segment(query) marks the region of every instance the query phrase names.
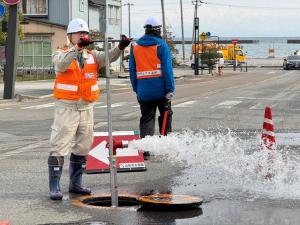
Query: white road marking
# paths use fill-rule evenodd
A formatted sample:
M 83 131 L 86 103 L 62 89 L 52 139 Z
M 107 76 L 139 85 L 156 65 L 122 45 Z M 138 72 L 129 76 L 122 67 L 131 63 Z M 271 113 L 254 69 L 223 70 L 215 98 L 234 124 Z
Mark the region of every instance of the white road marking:
M 15 150 L 4 153 L 1 153 L 0 158 L 0 160 L 10 157 L 15 156 L 13 155 L 18 155 L 25 152 L 29 151 L 32 152 L 32 150 L 40 147 L 41 146 L 49 143 L 49 140 L 45 140 L 41 141 L 28 145 L 24 147 L 19 148 Z
M 104 126 L 108 124 L 107 122 L 100 122 L 96 124 L 95 123 L 94 128 L 98 128 Z
M 213 108 L 220 108 L 229 109 L 236 105 L 237 105 L 243 101 L 225 101 L 223 102 L 222 102 L 215 106 L 210 107 Z
M 273 71 L 269 71 L 268 74 L 275 74 L 275 72 Z
M 120 116 L 121 119 L 125 119 L 134 118 L 138 117 L 140 113 L 139 111 L 133 111 L 135 112 L 131 112 Z
M 189 101 L 182 103 L 171 106 L 174 108 L 191 107 L 191 105 L 195 103 L 196 102 L 198 101 L 192 100 L 190 101 Z
M 114 108 L 126 105 L 129 103 L 126 102 L 121 102 L 117 103 L 111 104 L 111 108 Z M 103 105 L 105 106 L 99 106 L 93 107 L 96 109 L 103 108 L 107 108 L 107 105 Z
M 40 109 L 45 108 L 54 107 L 54 103 L 48 103 L 46 104 L 38 105 L 26 107 L 20 108 L 23 109 Z
M 277 106 L 278 104 L 279 103 L 271 104 L 267 104 L 260 102 L 249 108 L 251 110 L 256 110 L 260 109 L 258 110 L 265 109 L 266 106 L 271 106 L 271 108 L 273 108 Z
M 4 110 L 8 110 L 13 108 L 2 108 L 4 109 L 0 109 L 0 111 Z

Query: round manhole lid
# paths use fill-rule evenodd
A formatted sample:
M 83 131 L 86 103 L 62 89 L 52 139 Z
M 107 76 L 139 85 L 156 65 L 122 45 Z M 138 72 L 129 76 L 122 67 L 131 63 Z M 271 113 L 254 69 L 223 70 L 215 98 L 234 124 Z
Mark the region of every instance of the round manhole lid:
M 157 207 L 157 208 L 161 209 L 165 208 L 166 209 L 174 209 L 193 208 L 198 207 L 202 204 L 203 200 L 201 198 L 193 196 L 185 195 L 162 194 L 161 194 L 153 194 L 155 195 L 142 196 L 138 197 L 138 201 L 140 205 L 153 208 Z

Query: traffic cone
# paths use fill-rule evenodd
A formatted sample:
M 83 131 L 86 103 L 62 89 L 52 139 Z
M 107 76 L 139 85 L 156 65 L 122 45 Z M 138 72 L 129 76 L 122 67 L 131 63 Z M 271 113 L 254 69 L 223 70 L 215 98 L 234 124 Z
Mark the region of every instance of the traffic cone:
M 0 221 L 0 225 L 10 225 L 10 222 L 8 221 Z
M 264 121 L 263 126 L 262 137 L 262 145 L 266 147 L 266 148 L 270 150 L 274 150 L 275 148 L 275 139 L 274 128 L 274 124 L 272 118 L 272 111 L 270 106 L 267 106 L 265 109 Z

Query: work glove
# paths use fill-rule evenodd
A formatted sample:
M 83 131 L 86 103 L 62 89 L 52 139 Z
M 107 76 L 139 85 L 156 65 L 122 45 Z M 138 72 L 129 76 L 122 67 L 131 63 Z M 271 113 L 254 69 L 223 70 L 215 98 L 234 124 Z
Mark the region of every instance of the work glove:
M 171 101 L 173 99 L 174 95 L 174 93 L 173 92 L 168 92 L 165 96 L 165 98 L 167 101 Z
M 168 92 L 165 96 L 165 101 L 164 99 L 165 103 L 164 104 L 165 110 L 169 111 L 170 113 L 172 112 L 171 109 L 171 100 L 173 99 L 174 95 L 174 93 L 172 92 Z
M 93 43 L 93 41 L 91 41 L 89 35 L 87 34 L 85 35 L 81 38 L 80 39 L 78 45 L 77 43 L 78 48 L 82 48 L 87 46 Z
M 127 37 L 127 36 L 123 34 L 122 36 L 121 34 L 121 39 L 119 43 L 118 47 L 120 50 L 124 50 L 130 43 L 132 39 Z

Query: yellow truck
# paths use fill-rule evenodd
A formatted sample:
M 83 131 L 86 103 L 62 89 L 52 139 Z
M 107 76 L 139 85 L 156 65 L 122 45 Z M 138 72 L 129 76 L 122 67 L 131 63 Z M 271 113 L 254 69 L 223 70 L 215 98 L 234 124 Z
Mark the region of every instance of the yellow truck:
M 234 64 L 235 59 L 238 65 L 242 64 L 246 62 L 246 56 L 239 45 L 227 44 L 229 45 L 223 45 L 219 46 L 219 51 L 222 51 L 224 59 L 224 63 L 227 64 Z

